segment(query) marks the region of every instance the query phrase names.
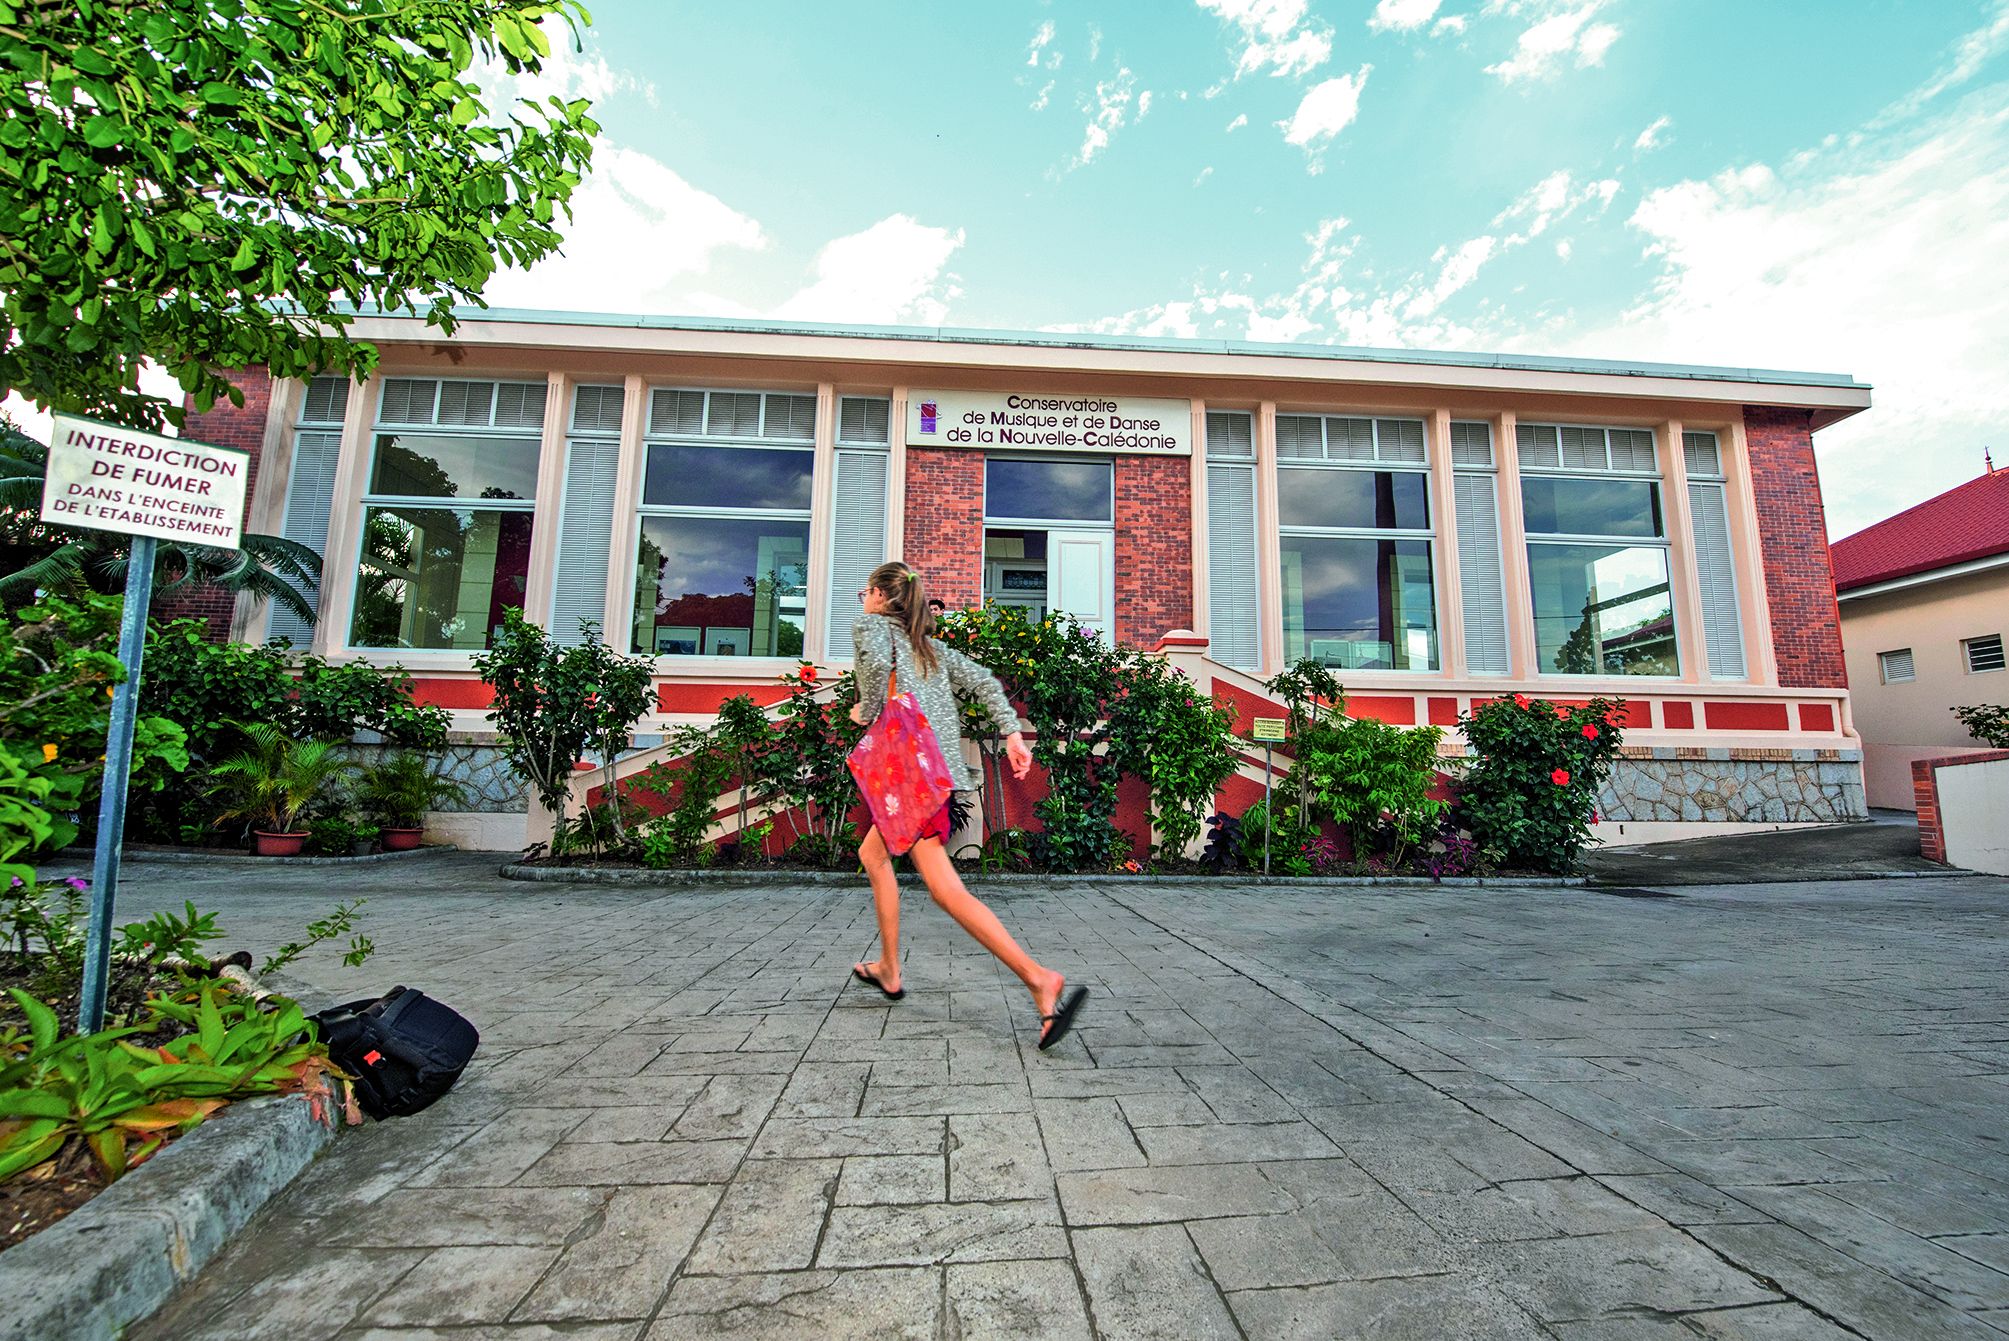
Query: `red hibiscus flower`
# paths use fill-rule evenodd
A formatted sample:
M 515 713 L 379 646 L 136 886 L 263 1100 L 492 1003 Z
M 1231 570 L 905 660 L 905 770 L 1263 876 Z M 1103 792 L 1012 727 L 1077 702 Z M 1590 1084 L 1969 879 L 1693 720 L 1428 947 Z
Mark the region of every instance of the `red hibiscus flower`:
M 817 683 L 818 676 L 816 668 L 812 665 L 805 664 L 800 670 L 800 679 L 802 683 L 812 685 Z
M 1591 813 L 1590 822 L 1596 824 L 1601 822 L 1601 815 L 1595 810 Z
M 1552 772 L 1550 781 L 1559 787 L 1569 785 L 1571 775 L 1567 770 L 1559 768 Z
M 1513 697 L 1513 701 L 1518 708 L 1525 709 L 1529 706 L 1529 699 L 1525 694 L 1517 693 Z
M 1600 733 L 1596 725 L 1592 724 L 1586 724 L 1582 729 L 1581 735 L 1588 740 L 1594 740 L 1598 738 Z

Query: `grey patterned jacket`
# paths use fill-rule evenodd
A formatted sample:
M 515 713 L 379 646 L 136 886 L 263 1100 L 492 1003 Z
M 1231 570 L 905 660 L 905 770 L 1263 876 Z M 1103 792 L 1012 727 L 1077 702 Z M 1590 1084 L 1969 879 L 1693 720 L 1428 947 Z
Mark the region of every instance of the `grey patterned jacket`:
M 897 673 L 897 690 L 912 693 L 933 729 L 951 773 L 955 791 L 975 790 L 980 784 L 962 758 L 958 698 L 970 698 L 980 702 L 1001 735 L 1021 730 L 1019 720 L 998 680 L 988 669 L 937 640 L 931 641 L 939 663 L 935 675 L 922 679 L 904 629 L 884 615 L 860 614 L 854 626 L 855 673 L 858 684 L 861 713 L 868 725 L 885 708 L 889 675 Z

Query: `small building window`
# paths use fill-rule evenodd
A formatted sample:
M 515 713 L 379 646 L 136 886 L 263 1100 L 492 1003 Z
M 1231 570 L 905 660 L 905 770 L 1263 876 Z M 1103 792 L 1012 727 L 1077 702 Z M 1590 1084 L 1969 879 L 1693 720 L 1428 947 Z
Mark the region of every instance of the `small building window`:
M 2002 634 L 1994 634 L 1963 641 L 1967 669 L 1971 673 L 2003 670 L 2005 666 L 2005 654 Z
M 1879 653 L 1879 662 L 1883 684 L 1910 682 L 1916 678 L 1912 649 L 1906 648 Z

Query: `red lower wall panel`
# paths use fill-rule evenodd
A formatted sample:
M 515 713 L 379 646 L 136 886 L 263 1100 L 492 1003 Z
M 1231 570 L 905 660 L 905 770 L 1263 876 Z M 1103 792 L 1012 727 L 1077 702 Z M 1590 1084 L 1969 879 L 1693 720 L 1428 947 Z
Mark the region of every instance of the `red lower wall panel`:
M 1715 730 L 1768 731 L 1783 731 L 1791 729 L 1787 704 L 1775 702 L 1704 702 L 1704 718 L 1707 729 Z

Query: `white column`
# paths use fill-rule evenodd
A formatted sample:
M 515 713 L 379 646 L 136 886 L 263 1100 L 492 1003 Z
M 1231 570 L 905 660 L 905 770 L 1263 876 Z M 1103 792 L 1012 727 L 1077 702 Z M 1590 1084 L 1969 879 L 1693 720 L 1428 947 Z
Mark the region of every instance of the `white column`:
M 1266 400 L 1259 405 L 1256 421 L 1255 511 L 1258 551 L 1258 626 L 1260 637 L 1260 665 L 1256 674 L 1267 677 L 1282 671 L 1284 655 L 1281 590 L 1280 523 L 1277 503 L 1276 404 Z
M 1196 398 L 1192 401 L 1191 422 L 1192 455 L 1189 461 L 1192 594 L 1187 628 L 1204 635 L 1210 633 L 1210 549 L 1208 479 L 1206 457 L 1206 403 Z
M 836 472 L 835 442 L 837 401 L 834 384 L 826 382 L 818 384 L 812 478 L 814 486 L 809 542 L 803 656 L 814 661 L 826 660 L 830 652 L 826 645 L 828 627 L 830 550 L 834 527 Z
M 1448 409 L 1437 409 L 1428 416 L 1431 511 L 1433 527 L 1433 574 L 1438 617 L 1440 674 L 1461 680 L 1467 675 L 1463 631 L 1462 583 L 1456 524 L 1455 488 L 1451 450 L 1451 417 Z
M 1503 553 L 1503 592 L 1509 653 L 1509 679 L 1520 683 L 1534 678 L 1538 665 L 1518 456 L 1516 413 L 1506 410 L 1494 419 L 1495 451 L 1498 469 L 1499 528 Z
M 1746 655 L 1747 680 L 1770 686 L 1778 684 L 1776 652 L 1773 642 L 1762 543 L 1745 428 L 1740 414 L 1719 439 L 1726 481 L 1729 528 L 1738 587 L 1740 616 Z
M 552 372 L 547 375 L 547 400 L 540 450 L 533 519 L 533 534 L 524 600 L 525 618 L 554 634 L 572 632 L 551 629 L 556 558 L 566 474 L 568 411 L 570 380 L 562 373 Z
M 633 374 L 626 376 L 617 478 L 614 494 L 604 627 L 609 643 L 624 652 L 632 649 L 635 572 L 638 539 L 637 508 L 640 500 L 644 458 L 643 439 L 648 411 L 649 389 L 642 375 Z
M 1672 600 L 1682 683 L 1703 683 L 1709 679 L 1708 651 L 1700 598 L 1699 568 L 1696 556 L 1692 515 L 1686 477 L 1682 421 L 1668 420 L 1656 428 L 1664 495 L 1664 514 L 1668 531 Z
M 323 556 L 323 599 L 310 650 L 321 657 L 339 653 L 347 644 L 353 598 L 357 583 L 361 541 L 361 500 L 366 491 L 372 460 L 371 430 L 383 378 L 373 373 L 361 387 L 353 389 L 349 397 L 338 458 L 336 491 L 330 505 L 329 529 Z
M 906 489 L 906 439 L 907 407 L 910 390 L 907 386 L 892 387 L 889 411 L 889 449 L 886 522 L 887 528 L 885 561 L 904 560 L 904 520 Z

